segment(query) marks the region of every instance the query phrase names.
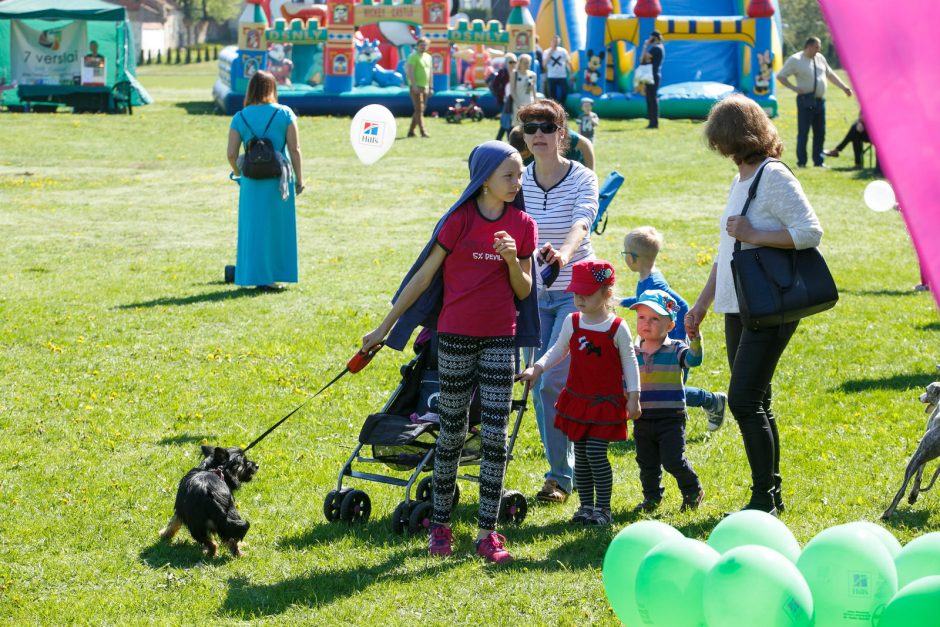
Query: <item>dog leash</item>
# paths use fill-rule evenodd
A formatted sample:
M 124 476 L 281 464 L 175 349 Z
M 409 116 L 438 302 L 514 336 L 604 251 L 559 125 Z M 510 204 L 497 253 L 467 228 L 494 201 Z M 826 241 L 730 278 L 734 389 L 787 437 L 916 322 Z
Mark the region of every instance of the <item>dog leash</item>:
M 359 351 L 352 357 L 341 372 L 312 396 L 307 399 L 285 416 L 278 421 L 246 447 L 242 450 L 246 452 L 260 442 L 284 422 L 294 414 L 336 382 L 346 374 L 351 373 L 355 374 L 364 368 L 384 345 L 384 343 L 380 343 L 375 346 L 365 353 Z

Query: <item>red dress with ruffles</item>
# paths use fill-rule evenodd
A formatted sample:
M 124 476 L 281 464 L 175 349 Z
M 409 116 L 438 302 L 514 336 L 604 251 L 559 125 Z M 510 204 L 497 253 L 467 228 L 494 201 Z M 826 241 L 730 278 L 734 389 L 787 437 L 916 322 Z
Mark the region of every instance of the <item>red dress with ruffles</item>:
M 567 381 L 556 403 L 555 427 L 564 432 L 571 441 L 579 441 L 589 438 L 611 441 L 622 441 L 627 439 L 626 415 L 626 402 L 620 353 L 614 342 L 614 337 L 623 319 L 616 317 L 607 331 L 598 331 L 580 328 L 580 311 L 572 314 L 573 331 L 569 345 L 571 361 Z

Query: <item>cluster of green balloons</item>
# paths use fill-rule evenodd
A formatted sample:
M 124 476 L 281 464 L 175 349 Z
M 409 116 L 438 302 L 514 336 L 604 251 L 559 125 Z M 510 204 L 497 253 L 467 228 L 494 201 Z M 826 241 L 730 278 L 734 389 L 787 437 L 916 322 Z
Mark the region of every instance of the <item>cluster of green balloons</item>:
M 723 518 L 705 542 L 687 538 L 666 523 L 648 520 L 628 525 L 612 541 L 603 560 L 603 578 L 607 599 L 621 621 L 629 627 L 738 627 L 756 625 L 764 627 L 940 627 L 940 532 L 923 535 L 903 547 L 887 529 L 866 521 L 834 526 L 816 535 L 802 550 L 785 523 L 764 512 L 748 509 Z

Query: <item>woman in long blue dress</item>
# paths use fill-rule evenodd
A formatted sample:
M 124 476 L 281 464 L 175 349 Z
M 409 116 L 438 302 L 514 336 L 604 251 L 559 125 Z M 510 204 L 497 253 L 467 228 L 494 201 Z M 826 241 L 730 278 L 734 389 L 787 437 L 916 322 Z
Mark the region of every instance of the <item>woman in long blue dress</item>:
M 240 286 L 257 286 L 262 289 L 273 290 L 283 289 L 278 283 L 295 283 L 298 279 L 295 197 L 304 189 L 298 127 L 292 109 L 277 103 L 277 83 L 272 74 L 260 70 L 252 76 L 247 89 L 243 109 L 232 118 L 229 135 L 227 157 L 239 184 L 238 238 L 234 283 Z M 286 155 L 292 167 L 292 174 L 283 192 L 279 178 L 255 179 L 242 176 L 238 163 L 239 148 L 253 137 L 265 137 L 271 140 L 275 150 Z

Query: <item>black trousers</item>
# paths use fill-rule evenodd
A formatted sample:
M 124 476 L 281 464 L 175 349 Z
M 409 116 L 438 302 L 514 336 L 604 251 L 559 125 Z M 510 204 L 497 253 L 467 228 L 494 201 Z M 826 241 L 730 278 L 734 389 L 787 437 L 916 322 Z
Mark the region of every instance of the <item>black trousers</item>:
M 647 107 L 648 127 L 653 128 L 658 128 L 659 115 L 658 94 L 658 90 L 660 83 L 658 79 L 652 84 L 647 84 L 645 88 L 645 92 Z
M 797 327 L 798 321 L 759 331 L 753 331 L 742 326 L 740 315 L 725 314 L 725 330 L 727 351 L 731 374 L 728 395 L 728 405 L 741 430 L 752 479 L 751 506 L 768 511 L 774 507 L 774 494 L 779 492 L 782 480 L 780 474 L 780 440 L 775 418 L 771 410 L 771 381 L 780 358 Z
M 856 124 L 854 122 L 850 127 L 846 135 L 834 150 L 841 152 L 851 142 L 853 149 L 855 166 L 860 169 L 863 167 L 863 161 L 864 143 L 871 142 L 866 130 L 860 131 L 856 128 Z
M 796 152 L 798 165 L 802 167 L 808 163 L 807 146 L 809 133 L 811 129 L 813 134 L 812 147 L 812 162 L 817 166 L 823 164 L 823 154 L 826 128 L 825 111 L 825 98 L 816 98 L 811 94 L 797 95 L 798 125 L 798 131 Z
M 686 416 L 660 418 L 641 418 L 633 423 L 636 449 L 636 459 L 640 472 L 640 477 L 644 498 L 657 501 L 661 499 L 664 491 L 661 481 L 663 468 L 675 477 L 679 488 L 684 497 L 697 495 L 701 487 L 698 477 L 685 456 L 685 432 Z

